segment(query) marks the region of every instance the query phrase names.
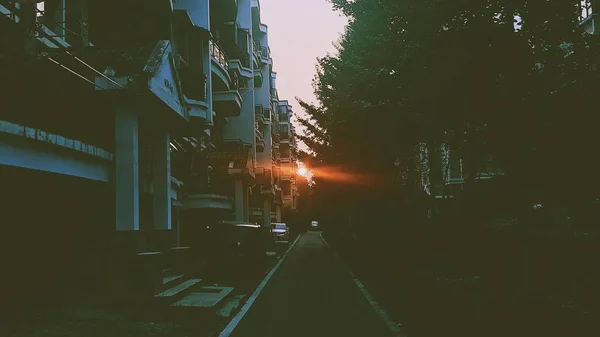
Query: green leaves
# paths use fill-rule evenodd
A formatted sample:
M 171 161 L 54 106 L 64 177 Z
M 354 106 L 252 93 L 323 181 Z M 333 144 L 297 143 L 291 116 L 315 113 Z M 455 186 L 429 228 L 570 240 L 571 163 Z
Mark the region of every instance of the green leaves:
M 319 59 L 314 85 L 318 106 L 300 102 L 309 117 L 299 120 L 307 129 L 306 135 L 299 137 L 312 151 L 311 160 L 319 165 L 343 164 L 361 174 L 396 181 L 398 175 L 413 176 L 420 170 L 414 152 L 421 142 L 447 143 L 462 153 L 466 165 L 476 171 L 489 155 L 493 155 L 511 174 L 520 179 L 523 186 L 534 183 L 565 193 L 575 193 L 575 188 L 567 184 L 553 184 L 553 177 L 576 175 L 581 171 L 590 173 L 599 168 L 588 155 L 594 151 L 593 93 L 599 82 L 600 55 L 597 38 L 589 35 L 579 26 L 580 13 L 579 0 L 546 1 L 540 0 L 331 0 L 333 7 L 351 19 L 336 54 Z M 579 162 L 578 166 L 563 164 L 564 160 Z M 590 188 L 600 187 L 596 182 Z M 391 183 L 389 187 L 402 188 Z

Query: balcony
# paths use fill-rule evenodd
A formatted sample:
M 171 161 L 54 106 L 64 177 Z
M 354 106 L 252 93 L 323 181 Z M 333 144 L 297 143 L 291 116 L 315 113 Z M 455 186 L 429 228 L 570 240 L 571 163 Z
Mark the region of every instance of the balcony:
M 237 71 L 241 76 L 248 78 L 252 78 L 254 74 L 253 75 L 252 71 L 250 67 L 250 62 L 249 43 L 250 37 L 248 31 L 244 30 L 240 30 L 238 27 L 236 34 L 238 43 L 234 42 L 235 39 L 228 41 L 227 48 L 229 59 L 229 65 L 230 69 Z
M 221 114 L 226 117 L 236 117 L 241 114 L 242 106 L 242 98 L 237 90 L 230 90 L 226 91 L 221 91 L 213 92 L 213 107 L 215 111 Z
M 260 46 L 260 54 L 261 60 L 263 64 L 271 64 L 271 60 L 269 48 L 264 46 Z
M 225 178 L 203 177 L 198 177 L 198 176 L 191 179 L 186 185 L 185 192 L 186 190 L 187 196 L 183 202 L 183 207 L 187 209 L 208 209 L 206 208 L 217 209 L 232 210 L 233 208 L 234 196 L 233 185 L 232 181 Z
M 202 194 L 213 194 L 233 197 L 234 194 L 232 181 L 226 177 L 216 178 L 208 173 L 206 177 L 196 176 L 189 180 L 186 184 L 185 192 L 191 195 Z
M 233 58 L 229 60 L 229 66 L 231 70 L 235 71 L 243 77 L 248 78 L 253 78 L 253 73 L 251 69 L 250 68 L 243 65 L 243 60 Z
M 279 132 L 280 143 L 289 143 L 290 139 L 290 135 L 288 131 L 287 130 L 283 130 Z
M 188 104 L 189 113 L 190 117 L 208 119 L 207 112 L 208 112 L 207 91 L 207 76 L 200 70 L 192 69 L 178 54 L 176 57 L 176 64 L 181 82 L 182 89 L 186 103 Z
M 261 88 L 264 82 L 264 78 L 263 76 L 262 69 L 259 67 L 258 67 L 254 69 L 254 87 L 257 88 Z
M 264 151 L 265 147 L 265 143 L 264 136 L 260 129 L 259 123 L 257 122 L 256 122 L 255 126 L 255 130 L 256 148 L 258 152 L 260 152 Z
M 195 69 L 190 67 L 180 55 L 176 55 L 176 63 L 179 73 L 181 81 L 183 93 L 188 98 L 199 101 L 207 101 L 207 76 L 199 69 Z
M 253 51 L 252 55 L 255 68 L 260 68 L 261 62 L 261 56 L 260 47 L 258 43 L 254 40 L 252 38 Z
M 256 175 L 256 181 L 255 179 L 256 184 L 266 185 L 265 186 L 265 187 L 269 186 L 274 185 L 274 181 L 273 172 L 271 169 L 266 169 L 263 167 L 257 167 L 255 171 Z
M 289 120 L 289 115 L 286 113 L 281 113 L 281 111 L 278 115 L 279 121 L 282 123 L 287 123 Z
M 214 67 L 212 67 L 213 71 L 223 82 L 228 88 L 231 80 L 228 71 L 229 63 L 227 55 L 222 48 L 218 43 L 214 41 L 210 41 L 209 46 L 210 54 L 211 58 L 211 62 Z
M 209 46 L 210 50 L 210 53 L 211 57 L 215 59 L 219 65 L 225 69 L 229 68 L 228 67 L 228 59 L 226 54 L 222 48 L 217 42 L 213 41 L 211 41 Z
M 260 105 L 256 105 L 255 108 L 255 118 L 258 123 L 262 125 L 265 124 L 265 115 L 263 107 Z

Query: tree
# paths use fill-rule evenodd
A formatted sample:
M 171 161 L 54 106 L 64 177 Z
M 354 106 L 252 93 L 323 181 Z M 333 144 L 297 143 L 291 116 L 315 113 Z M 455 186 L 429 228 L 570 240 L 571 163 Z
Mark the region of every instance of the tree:
M 542 189 L 551 200 L 578 193 L 580 186 L 571 179 L 557 180 L 559 176 L 577 177 L 581 171 L 589 174 L 587 197 L 598 194 L 598 180 L 592 172 L 600 167 L 590 161 L 588 153 L 592 151 L 593 119 L 583 112 L 593 109 L 593 102 L 588 98 L 597 82 L 598 48 L 593 38 L 579 28 L 579 1 L 489 0 L 422 0 L 417 2 L 404 0 L 331 0 L 333 7 L 349 17 L 349 24 L 335 54 L 319 59 L 314 84 L 318 105 L 300 102 L 309 117 L 298 120 L 309 130 L 301 139 L 312 151 L 304 157 L 324 168 L 341 167 L 345 173 L 359 177 L 368 177 L 368 184 L 353 184 L 327 181 L 318 178 L 315 193 L 329 194 L 328 208 L 335 200 L 340 210 L 349 203 L 372 207 L 401 191 L 408 192 L 410 185 L 405 181 L 418 176 L 417 156 L 419 144 L 424 141 L 434 145 L 446 144 L 461 153 L 467 173 L 467 191 L 471 190 L 489 155 L 496 157 L 519 188 L 525 191 Z

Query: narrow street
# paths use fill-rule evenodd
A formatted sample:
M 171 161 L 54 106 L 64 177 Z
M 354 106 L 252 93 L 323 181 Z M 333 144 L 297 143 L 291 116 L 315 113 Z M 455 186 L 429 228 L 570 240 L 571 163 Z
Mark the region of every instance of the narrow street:
M 231 335 L 235 337 L 274 336 L 298 337 L 313 336 L 392 336 L 383 319 L 378 316 L 366 298 L 353 280 L 350 273 L 322 239 L 319 232 L 308 232 L 301 235 L 282 263 Z

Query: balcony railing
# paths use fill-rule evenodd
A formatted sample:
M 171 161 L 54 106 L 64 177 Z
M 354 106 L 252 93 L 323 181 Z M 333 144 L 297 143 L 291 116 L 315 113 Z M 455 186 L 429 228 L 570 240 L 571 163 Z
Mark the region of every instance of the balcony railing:
M 274 183 L 273 178 L 273 174 L 271 169 L 266 169 L 262 167 L 258 167 L 255 169 L 256 179 L 256 183 L 259 184 L 267 185 L 271 185 Z
M 255 108 L 255 117 L 257 122 L 263 124 L 265 123 L 265 115 L 263 107 L 260 105 L 256 105 Z
M 236 73 L 230 71 L 230 75 L 231 81 L 230 88 L 233 90 L 239 90 L 240 88 L 240 82 L 238 77 Z
M 260 53 L 263 58 L 268 59 L 270 57 L 269 53 L 269 49 L 267 47 L 263 46 L 262 46 L 260 48 Z
M 223 50 L 219 44 L 214 41 L 210 41 L 210 53 L 212 57 L 216 59 L 218 63 L 224 67 L 226 69 L 228 69 L 228 59 L 226 54 Z
M 263 140 L 264 140 L 264 137 L 260 129 L 259 123 L 257 121 L 255 124 L 255 132 L 257 136 L 258 139 Z
M 254 40 L 252 38 L 253 50 L 253 54 L 255 58 L 256 58 L 258 62 L 260 61 L 261 53 L 259 44 Z

